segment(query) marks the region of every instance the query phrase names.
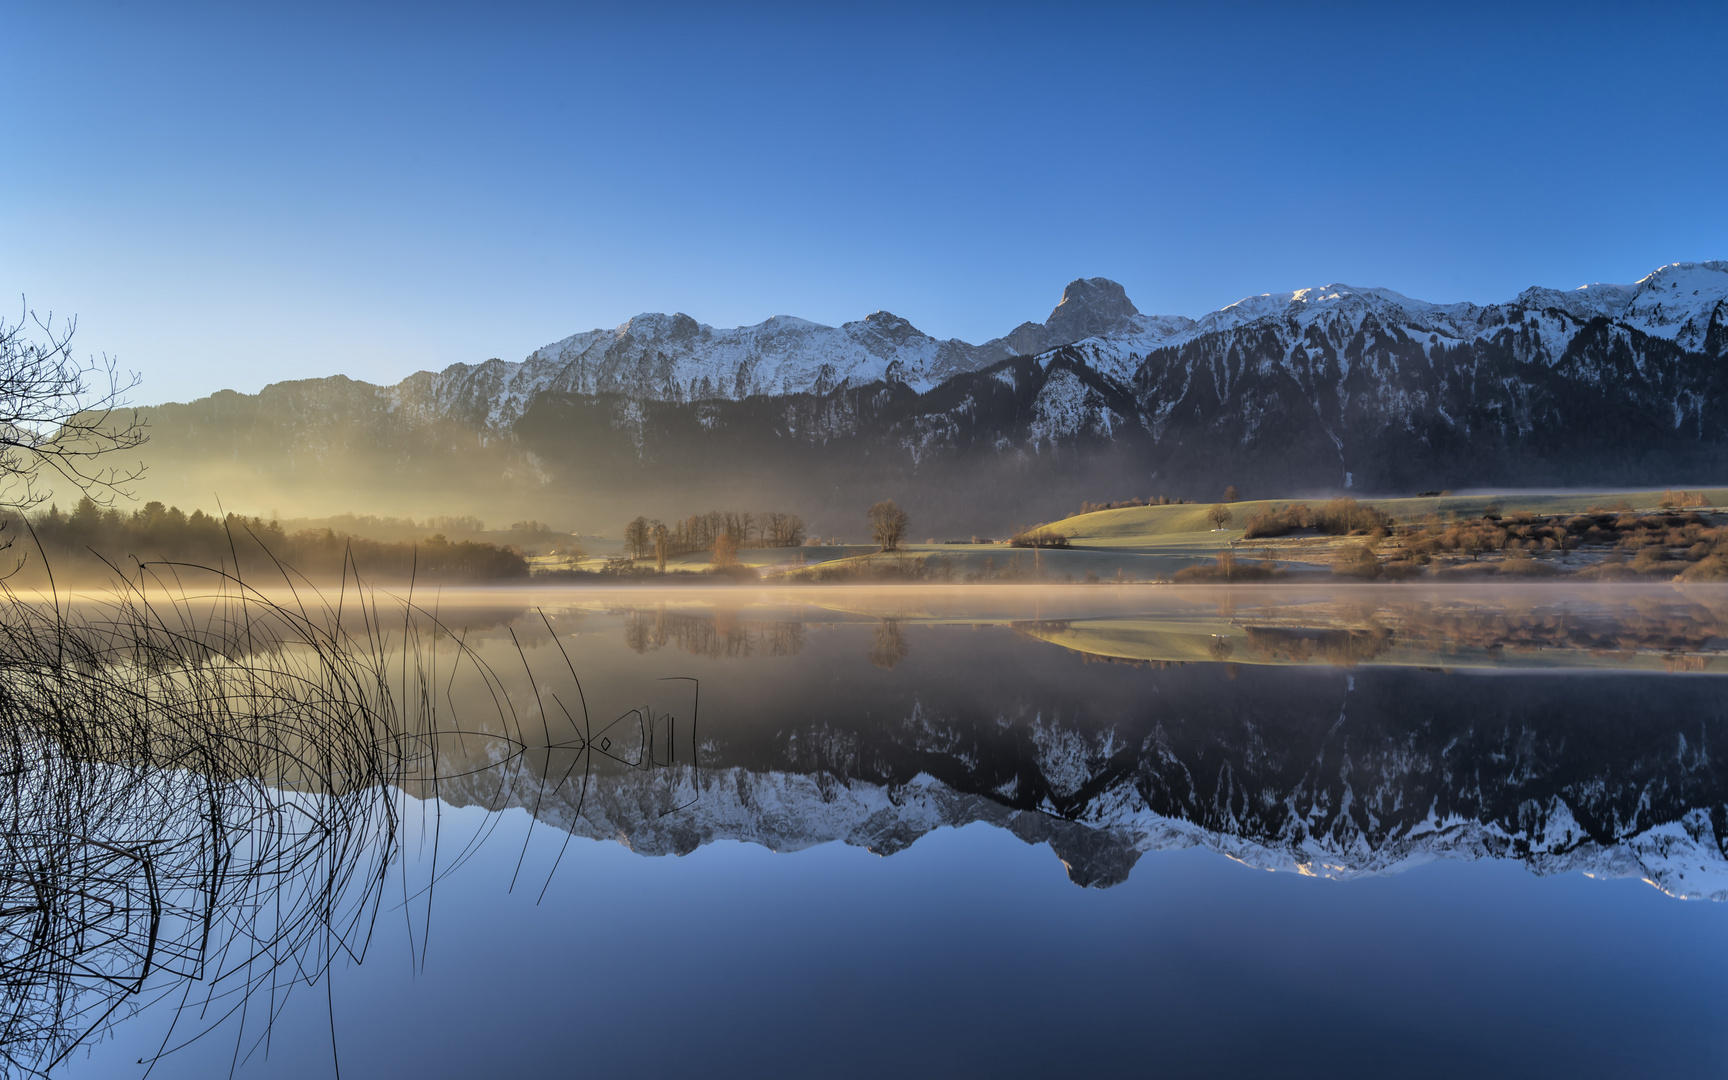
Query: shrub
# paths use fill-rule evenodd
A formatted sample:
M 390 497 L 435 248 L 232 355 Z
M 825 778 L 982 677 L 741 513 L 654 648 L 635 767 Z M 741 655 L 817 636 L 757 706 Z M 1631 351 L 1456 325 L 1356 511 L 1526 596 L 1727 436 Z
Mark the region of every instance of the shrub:
M 1658 505 L 1665 508 L 1678 507 L 1697 507 L 1705 505 L 1705 498 L 1703 492 L 1691 492 L 1681 491 L 1677 493 L 1671 490 L 1666 490 Z
M 1245 524 L 1244 539 L 1282 536 L 1299 529 L 1313 527 L 1314 521 L 1312 512 L 1306 504 L 1296 503 L 1279 508 L 1263 507 L 1250 515 Z
M 1540 562 L 1531 558 L 1514 558 L 1499 565 L 1498 575 L 1502 577 L 1539 577 L 1552 576 L 1560 573 L 1559 568 L 1548 562 Z
M 1410 560 L 1397 560 L 1381 564 L 1381 579 L 1392 581 L 1400 581 L 1421 576 L 1426 572 L 1420 563 Z
M 734 563 L 712 565 L 707 572 L 710 574 L 742 581 L 758 579 L 760 575 L 756 569 L 742 563 L 732 562 Z
M 607 577 L 634 578 L 652 576 L 656 572 L 650 567 L 637 565 L 633 559 L 622 557 L 617 558 L 608 558 L 597 573 Z
M 1660 573 L 1665 569 L 1666 557 L 1666 549 L 1661 547 L 1646 547 L 1638 551 L 1632 562 L 1632 568 L 1642 574 L 1649 574 Z
M 1679 574 L 1678 580 L 1690 582 L 1719 582 L 1728 581 L 1728 556 L 1716 554 L 1692 564 Z
M 1071 539 L 1062 533 L 1046 528 L 1039 528 L 1022 532 L 1013 536 L 1009 541 L 1010 546 L 1022 548 L 1069 548 Z
M 1276 508 L 1264 507 L 1252 514 L 1246 522 L 1244 535 L 1246 539 L 1281 536 L 1304 528 L 1315 528 L 1330 535 L 1346 535 L 1359 532 L 1370 533 L 1387 529 L 1394 523 L 1393 517 L 1371 504 L 1359 503 L 1353 498 L 1344 497 L 1327 501 L 1318 511 L 1303 503 L 1295 503 Z
M 1274 566 L 1238 562 L 1231 551 L 1224 551 L 1214 562 L 1186 567 L 1174 574 L 1172 580 L 1178 584 L 1259 582 L 1284 577 L 1286 572 Z
M 1327 501 L 1315 516 L 1315 526 L 1325 533 L 1336 535 L 1345 535 L 1355 532 L 1367 532 L 1388 527 L 1394 522 L 1392 517 L 1371 504 L 1358 503 L 1355 499 L 1346 497 Z
M 1336 576 L 1353 577 L 1370 580 L 1379 577 L 1382 572 L 1381 564 L 1372 547 L 1366 543 L 1347 547 L 1332 564 L 1332 573 Z

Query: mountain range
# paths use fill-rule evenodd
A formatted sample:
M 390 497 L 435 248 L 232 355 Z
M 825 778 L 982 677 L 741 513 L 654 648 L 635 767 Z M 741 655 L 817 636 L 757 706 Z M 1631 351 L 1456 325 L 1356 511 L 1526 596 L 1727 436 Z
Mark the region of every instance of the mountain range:
M 641 314 L 612 330 L 590 330 L 544 346 L 517 364 L 498 360 L 423 374 L 406 396 L 430 389 L 445 400 L 484 403 L 489 424 L 513 423 L 540 392 L 623 395 L 634 399 L 678 402 L 814 393 L 884 381 L 926 392 L 945 380 L 1017 356 L 1036 356 L 1073 344 L 1093 367 L 1121 380 L 1132 380 L 1136 364 L 1160 350 L 1258 325 L 1347 339 L 1368 324 L 1447 349 L 1485 338 L 1530 319 L 1549 357 L 1556 360 L 1581 327 L 1597 317 L 1678 344 L 1683 350 L 1720 356 L 1727 332 L 1728 262 L 1666 265 L 1632 285 L 1593 284 L 1570 291 L 1531 287 L 1506 305 L 1432 304 L 1385 289 L 1333 285 L 1246 298 L 1202 318 L 1141 315 L 1120 284 L 1105 278 L 1077 279 L 1043 323 L 1025 322 L 1006 335 L 975 346 L 957 339 L 937 340 L 886 310 L 836 328 L 779 315 L 757 325 L 721 330 L 680 314 Z
M 459 364 L 384 388 L 335 376 L 151 408 L 150 496 L 183 501 L 219 494 L 311 510 L 351 509 L 350 491 L 386 512 L 523 514 L 524 507 L 604 532 L 618 512 L 679 516 L 703 505 L 784 504 L 831 530 L 877 497 L 896 496 L 933 528 L 1000 528 L 1065 512 L 1077 501 L 1155 494 L 1205 498 L 1234 483 L 1248 496 L 1486 486 L 1696 484 L 1728 473 L 1728 261 L 1668 264 L 1632 284 L 1528 289 L 1503 304 L 1430 304 L 1386 289 L 1333 285 L 1250 297 L 1198 319 L 1141 314 L 1119 284 L 1101 277 L 1072 281 L 1049 316 L 979 345 L 933 338 L 886 311 L 834 328 L 782 315 L 753 326 L 718 330 L 682 314 L 642 314 L 611 330 L 590 330 L 541 347 L 521 361 Z

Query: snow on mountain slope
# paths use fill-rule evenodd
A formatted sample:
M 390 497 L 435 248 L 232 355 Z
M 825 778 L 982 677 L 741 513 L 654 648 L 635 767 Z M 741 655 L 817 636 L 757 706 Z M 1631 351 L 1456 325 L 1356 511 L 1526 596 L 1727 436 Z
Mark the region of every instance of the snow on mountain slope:
M 881 380 L 900 383 L 922 393 L 953 377 L 1016 356 L 1048 356 L 1060 348 L 1125 386 L 1135 379 L 1144 360 L 1155 351 L 1204 340 L 1220 342 L 1220 353 L 1242 334 L 1255 335 L 1255 350 L 1269 347 L 1261 331 L 1276 333 L 1288 361 L 1303 339 L 1317 333 L 1337 347 L 1363 333 L 1420 342 L 1427 353 L 1519 329 L 1521 357 L 1554 364 L 1581 329 L 1597 317 L 1693 351 L 1721 350 L 1728 341 L 1728 261 L 1669 264 L 1630 285 L 1594 284 L 1570 291 L 1531 287 L 1506 304 L 1430 303 L 1383 288 L 1333 284 L 1245 298 L 1199 319 L 1139 313 L 1120 284 L 1104 278 L 1076 279 L 1043 323 L 1030 322 L 981 345 L 934 338 L 884 310 L 836 328 L 784 315 L 750 326 L 719 330 L 681 314 L 642 314 L 611 330 L 589 330 L 547 345 L 517 363 L 495 360 L 414 376 L 399 388 L 395 398 L 430 402 L 435 411 L 459 411 L 496 429 L 513 425 L 540 391 L 619 395 L 642 401 L 740 400 L 753 395 L 820 393 Z
M 1519 295 L 1517 302 L 1527 307 L 1556 307 L 1583 321 L 1603 316 L 1653 336 L 1666 338 L 1691 351 L 1701 351 L 1713 315 L 1719 322 L 1728 323 L 1728 314 L 1721 313 L 1728 302 L 1728 261 L 1717 260 L 1694 263 L 1673 263 L 1660 268 L 1631 285 L 1591 284 L 1569 292 L 1534 287 Z
M 1370 351 L 1378 338 L 1390 342 L 1400 336 L 1421 343 L 1426 354 L 1440 344 L 1449 348 L 1516 329 L 1521 336 L 1520 354 L 1537 362 L 1555 363 L 1584 325 L 1597 318 L 1673 342 L 1691 352 L 1706 352 L 1714 325 L 1718 341 L 1728 340 L 1728 261 L 1667 264 L 1632 285 L 1592 284 L 1568 291 L 1533 286 L 1508 303 L 1483 305 L 1467 302 L 1438 304 L 1409 297 L 1389 289 L 1335 284 L 1247 297 L 1197 320 L 1161 316 L 1110 335 L 1091 336 L 1059 351 L 1126 385 L 1133 380 L 1152 352 L 1204 339 L 1216 344 L 1213 353 L 1228 354 L 1244 334 L 1272 333 L 1288 369 L 1306 338 L 1316 334 L 1337 348 L 1365 332 L 1364 346 Z M 1270 342 L 1260 337 L 1249 351 L 1264 350 Z M 1053 348 L 1039 355 L 1044 363 L 1059 350 Z
M 1594 284 L 1567 291 L 1537 287 L 1526 290 L 1510 303 L 1483 306 L 1468 302 L 1440 304 L 1414 299 L 1385 288 L 1365 288 L 1338 284 L 1249 297 L 1199 319 L 1192 328 L 1167 340 L 1171 344 L 1269 319 L 1287 320 L 1304 329 L 1324 319 L 1345 319 L 1359 328 L 1365 315 L 1376 315 L 1382 323 L 1459 339 L 1490 335 L 1506 323 L 1511 308 L 1561 310 L 1581 323 L 1604 316 L 1653 336 L 1674 340 L 1692 351 L 1700 348 L 1713 313 L 1728 299 L 1728 260 L 1698 263 L 1677 263 L 1662 267 L 1631 285 Z
M 839 385 L 894 378 L 920 389 L 928 388 L 971 347 L 960 341 L 939 342 L 890 312 L 879 312 L 837 328 L 779 315 L 757 325 L 723 330 L 697 323 L 686 315 L 640 315 L 612 331 L 590 331 L 541 348 L 524 361 L 523 370 L 556 383 L 559 389 L 588 393 L 613 392 L 675 400 L 824 391 Z
M 1051 375 L 1034 399 L 1032 419 L 1027 432 L 1028 444 L 1036 453 L 1041 443 L 1048 443 L 1052 448 L 1083 434 L 1108 436 L 1123 419 L 1112 411 L 1103 396 L 1087 385 L 1071 370 L 1060 370 Z
M 1192 326 L 1192 320 L 1177 316 L 1149 316 L 1139 313 L 1118 283 L 1100 277 L 1073 281 L 1045 323 L 1026 322 L 1009 334 L 977 346 L 955 339 L 942 341 L 925 334 L 904 319 L 883 310 L 836 328 L 784 315 L 750 326 L 719 330 L 681 314 L 643 314 L 611 330 L 586 331 L 542 347 L 517 364 L 494 359 L 479 365 L 454 365 L 439 375 L 438 397 L 467 402 L 493 426 L 506 426 L 519 418 L 534 395 L 544 390 L 590 394 L 615 393 L 644 400 L 687 401 L 826 391 L 878 381 L 897 381 L 923 393 L 949 378 L 1013 356 L 1030 355 L 1097 335 L 1143 350 Z
M 1342 318 L 1359 327 L 1363 318 L 1372 313 L 1384 322 L 1410 325 L 1424 331 L 1444 333 L 1453 337 L 1467 337 L 1483 309 L 1471 303 L 1437 304 L 1413 299 L 1388 289 L 1333 284 L 1320 287 L 1300 289 L 1285 293 L 1248 297 L 1202 318 L 1174 343 L 1242 326 L 1268 318 L 1289 320 L 1304 328 L 1326 318 Z
M 1668 338 L 1693 352 L 1701 349 L 1713 315 L 1719 323 L 1728 323 L 1728 261 L 1717 260 L 1698 263 L 1676 263 L 1663 267 L 1636 283 L 1625 309 L 1611 317 L 1652 335 Z

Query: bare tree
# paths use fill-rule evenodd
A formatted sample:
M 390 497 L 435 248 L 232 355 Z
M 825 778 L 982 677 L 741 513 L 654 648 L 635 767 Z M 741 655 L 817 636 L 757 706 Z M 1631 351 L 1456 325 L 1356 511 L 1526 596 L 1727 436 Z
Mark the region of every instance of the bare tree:
M 632 560 L 647 555 L 650 549 L 651 538 L 649 521 L 642 515 L 627 523 L 624 532 L 624 555 Z
M 894 551 L 898 549 L 909 522 L 909 516 L 891 500 L 882 500 L 872 506 L 867 513 L 870 520 L 873 540 L 885 551 Z
M 761 532 L 761 543 L 767 547 L 798 547 L 804 542 L 805 526 L 799 515 L 777 511 L 767 511 L 758 515 Z
M 738 545 L 733 532 L 723 530 L 716 538 L 711 561 L 712 565 L 718 568 L 728 568 L 738 564 Z
M 657 521 L 653 521 L 651 528 L 657 572 L 663 575 L 666 571 L 668 540 L 668 531 L 665 525 Z
M 111 504 L 114 494 L 130 494 L 126 487 L 144 474 L 142 462 L 129 466 L 97 464 L 97 457 L 135 449 L 146 441 L 145 423 L 125 399 L 141 380 L 133 373 L 122 374 L 112 358 L 79 362 L 71 352 L 76 320 L 67 320 L 56 330 L 52 316 L 42 320 L 26 307 L 14 324 L 0 318 L 0 506 L 22 509 L 37 505 L 49 496 L 40 488 L 44 466 L 102 505 Z M 32 323 L 40 337 L 29 332 Z
M 1225 528 L 1233 522 L 1233 513 L 1228 506 L 1221 503 L 1213 506 L 1207 513 L 1207 521 L 1216 529 Z

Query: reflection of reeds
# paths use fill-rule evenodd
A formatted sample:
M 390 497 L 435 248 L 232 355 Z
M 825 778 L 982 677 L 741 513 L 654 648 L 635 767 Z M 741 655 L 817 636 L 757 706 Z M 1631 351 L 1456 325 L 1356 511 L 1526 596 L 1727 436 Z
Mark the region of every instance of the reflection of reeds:
M 577 683 L 573 702 L 537 690 L 534 708 L 519 716 L 497 675 L 410 596 L 393 602 L 347 581 L 335 596 L 288 590 L 277 600 L 226 574 L 155 568 L 94 608 L 0 593 L 0 1002 L 0 1059 L 7 1073 L 42 1074 L 115 1021 L 159 999 L 175 999 L 162 1054 L 227 1021 L 235 1032 L 237 1063 L 259 1050 L 288 990 L 318 983 L 339 960 L 362 960 L 389 889 L 406 914 L 412 947 L 423 956 L 433 884 L 468 848 L 439 863 L 436 797 L 457 744 L 481 738 L 501 799 L 528 785 L 535 801 L 569 785 L 579 806 L 597 755 L 634 768 L 674 759 L 672 720 L 635 709 L 605 728 L 591 723 Z M 430 861 L 423 879 L 411 887 L 400 849 L 411 792 L 428 797 Z M 484 723 L 468 728 L 450 707 L 447 688 L 464 667 L 493 703 Z M 565 714 L 556 741 L 547 709 Z

